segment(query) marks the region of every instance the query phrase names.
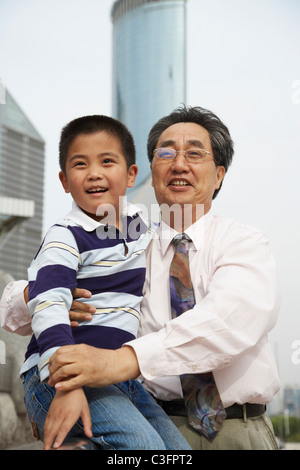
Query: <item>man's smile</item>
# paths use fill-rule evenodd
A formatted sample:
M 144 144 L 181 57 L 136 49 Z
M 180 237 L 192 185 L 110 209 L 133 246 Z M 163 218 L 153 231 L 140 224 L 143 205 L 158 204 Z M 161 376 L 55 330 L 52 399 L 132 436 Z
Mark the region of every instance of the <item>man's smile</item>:
M 191 185 L 188 181 L 184 179 L 174 178 L 168 184 L 168 186 L 172 186 L 181 187 L 191 186 Z

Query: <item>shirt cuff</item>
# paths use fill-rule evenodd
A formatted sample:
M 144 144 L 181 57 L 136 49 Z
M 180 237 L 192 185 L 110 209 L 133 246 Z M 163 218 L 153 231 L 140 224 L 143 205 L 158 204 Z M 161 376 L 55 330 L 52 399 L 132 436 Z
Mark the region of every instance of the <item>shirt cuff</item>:
M 166 349 L 160 337 L 160 332 L 154 332 L 146 335 L 142 337 L 124 344 L 130 346 L 134 349 L 137 357 L 141 374 L 145 379 L 150 381 L 162 376 L 169 375 L 168 370 L 169 366 L 167 358 Z
M 0 303 L 0 319 L 1 327 L 10 332 L 23 336 L 32 335 L 31 322 L 31 317 L 24 298 L 24 290 L 29 281 L 21 280 L 19 281 L 11 282 L 6 287 L 3 293 Z
M 48 380 L 49 376 L 49 365 L 50 357 L 60 348 L 58 347 L 53 347 L 41 355 L 38 361 L 38 365 L 40 376 L 41 383 L 42 382 L 44 382 Z

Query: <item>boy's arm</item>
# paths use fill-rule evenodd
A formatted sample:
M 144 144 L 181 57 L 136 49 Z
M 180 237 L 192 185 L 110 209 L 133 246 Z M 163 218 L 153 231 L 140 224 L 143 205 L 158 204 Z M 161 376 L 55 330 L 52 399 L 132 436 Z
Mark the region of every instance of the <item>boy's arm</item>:
M 69 312 L 72 301 L 72 292 L 77 284 L 77 272 L 81 262 L 81 258 L 74 235 L 68 228 L 60 225 L 55 225 L 47 232 L 42 245 L 28 270 L 29 288 L 29 297 L 28 306 L 32 319 L 32 327 L 39 351 L 38 367 L 41 381 L 45 381 L 49 376 L 48 366 L 49 358 L 60 346 L 74 344 L 74 339 L 71 330 L 69 318 Z

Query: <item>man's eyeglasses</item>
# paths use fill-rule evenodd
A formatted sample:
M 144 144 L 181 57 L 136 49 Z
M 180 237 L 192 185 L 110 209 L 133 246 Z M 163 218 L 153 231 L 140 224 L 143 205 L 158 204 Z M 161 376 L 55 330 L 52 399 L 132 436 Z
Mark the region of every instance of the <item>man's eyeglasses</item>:
M 191 163 L 203 163 L 207 161 L 214 160 L 213 155 L 209 151 L 202 149 L 192 149 L 184 150 L 176 150 L 172 148 L 158 148 L 153 151 L 159 159 L 172 161 L 176 158 L 177 154 L 181 152 L 185 155 L 186 160 Z M 209 155 L 212 157 L 211 159 Z

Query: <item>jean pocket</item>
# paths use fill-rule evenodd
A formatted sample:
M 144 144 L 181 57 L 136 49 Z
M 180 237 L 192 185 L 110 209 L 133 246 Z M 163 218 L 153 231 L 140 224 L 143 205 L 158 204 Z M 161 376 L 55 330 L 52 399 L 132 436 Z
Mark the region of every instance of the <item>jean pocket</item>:
M 35 366 L 23 374 L 22 375 L 22 379 L 24 390 L 24 395 L 26 396 L 38 386 L 40 382 L 37 365 Z

